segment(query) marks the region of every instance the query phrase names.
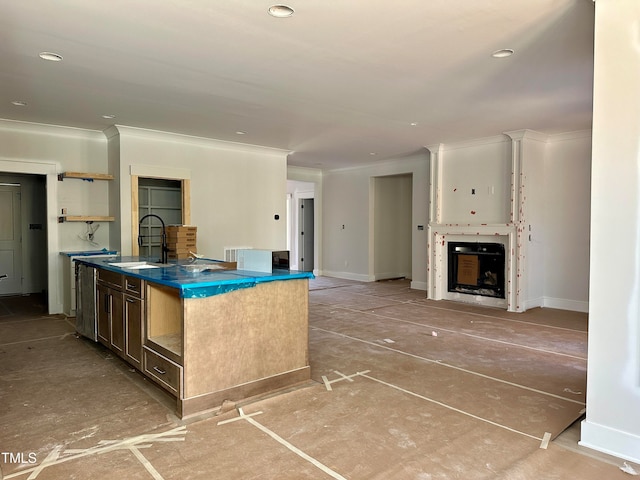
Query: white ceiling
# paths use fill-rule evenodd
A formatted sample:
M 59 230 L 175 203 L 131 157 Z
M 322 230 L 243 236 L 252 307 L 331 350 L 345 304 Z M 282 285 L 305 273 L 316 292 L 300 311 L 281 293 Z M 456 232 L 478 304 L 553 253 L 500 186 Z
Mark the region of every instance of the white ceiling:
M 594 2 L 589 0 L 293 0 L 286 3 L 296 11 L 292 17 L 280 19 L 268 15 L 269 0 L 0 0 L 0 118 L 102 130 L 113 123 L 291 150 L 288 164 L 320 168 L 366 164 L 419 151 L 424 145 L 493 135 L 524 128 L 552 134 L 591 128 L 592 108 Z M 39 52 L 59 52 L 65 59 L 57 63 L 40 60 Z M 506 47 L 516 51 L 510 58 L 492 59 L 491 52 Z M 10 104 L 17 99 L 28 103 L 23 108 Z M 104 113 L 117 115 L 112 121 L 101 118 Z

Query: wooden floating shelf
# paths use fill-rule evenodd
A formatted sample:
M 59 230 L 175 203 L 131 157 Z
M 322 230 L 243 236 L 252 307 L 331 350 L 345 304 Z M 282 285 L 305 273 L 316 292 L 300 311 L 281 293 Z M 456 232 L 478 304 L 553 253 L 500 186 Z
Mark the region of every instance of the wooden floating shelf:
M 65 215 L 58 217 L 58 223 L 71 222 L 109 222 L 114 221 L 114 216 L 93 216 Z
M 113 180 L 113 175 L 108 174 L 96 173 L 74 172 L 63 172 L 58 175 L 58 180 L 61 181 L 67 178 L 73 178 L 86 180 L 90 181 L 97 180 Z

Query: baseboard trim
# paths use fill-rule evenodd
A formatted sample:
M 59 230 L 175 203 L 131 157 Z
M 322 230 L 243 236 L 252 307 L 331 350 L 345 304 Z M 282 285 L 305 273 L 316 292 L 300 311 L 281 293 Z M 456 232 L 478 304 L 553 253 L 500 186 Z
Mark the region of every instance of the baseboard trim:
M 399 279 L 403 278 L 406 279 L 411 277 L 411 275 L 406 273 L 400 272 L 386 272 L 384 273 L 378 273 L 373 276 L 375 281 L 379 281 L 393 279 Z
M 374 281 L 374 279 L 369 277 L 369 275 L 361 274 L 357 274 L 349 272 L 342 272 L 328 271 L 324 270 L 322 275 L 330 277 L 357 281 L 368 282 Z
M 537 298 L 528 300 L 524 302 L 524 311 L 534 308 L 541 307 L 544 305 L 544 299 L 543 297 L 539 297 Z
M 621 431 L 583 420 L 581 423 L 581 438 L 578 444 L 582 446 L 637 463 L 640 463 L 640 457 L 638 453 L 640 450 L 640 436 Z
M 589 305 L 588 301 L 580 301 L 565 299 L 549 297 L 543 297 L 543 307 L 587 313 L 589 312 Z

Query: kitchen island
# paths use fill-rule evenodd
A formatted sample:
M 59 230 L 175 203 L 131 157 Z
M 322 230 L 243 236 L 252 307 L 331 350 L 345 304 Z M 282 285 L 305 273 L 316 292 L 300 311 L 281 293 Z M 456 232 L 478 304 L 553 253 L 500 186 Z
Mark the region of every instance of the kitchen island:
M 182 261 L 161 264 L 136 257 L 119 257 L 107 259 L 93 259 L 89 257 L 75 260 L 96 272 L 96 317 L 97 339 L 175 397 L 177 415 L 184 417 L 220 407 L 225 400 L 235 401 L 299 384 L 310 378 L 308 355 L 308 279 L 313 277 L 311 273 L 279 270 L 268 273 L 222 269 L 223 263 L 212 260 Z

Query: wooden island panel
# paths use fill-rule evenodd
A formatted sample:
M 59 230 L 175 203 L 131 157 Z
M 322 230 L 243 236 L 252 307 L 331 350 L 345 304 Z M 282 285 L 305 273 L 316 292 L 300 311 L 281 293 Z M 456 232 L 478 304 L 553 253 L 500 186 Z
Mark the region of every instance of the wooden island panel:
M 310 372 L 308 357 L 308 279 L 303 279 L 269 282 L 219 295 L 197 299 L 184 299 L 184 376 L 182 408 L 182 415 L 218 407 L 226 400 L 234 401 L 286 387 L 309 380 Z

